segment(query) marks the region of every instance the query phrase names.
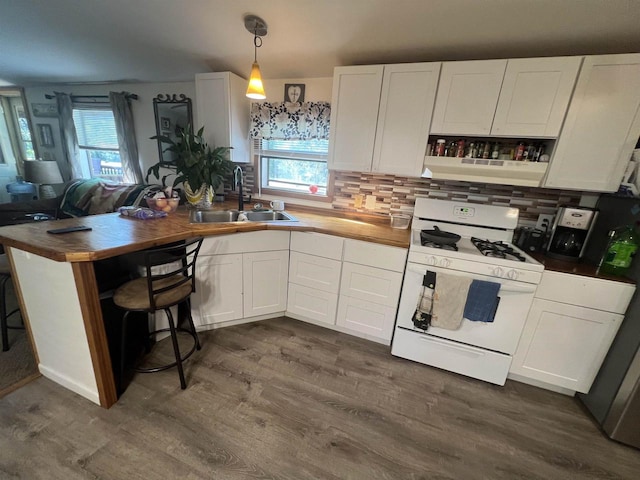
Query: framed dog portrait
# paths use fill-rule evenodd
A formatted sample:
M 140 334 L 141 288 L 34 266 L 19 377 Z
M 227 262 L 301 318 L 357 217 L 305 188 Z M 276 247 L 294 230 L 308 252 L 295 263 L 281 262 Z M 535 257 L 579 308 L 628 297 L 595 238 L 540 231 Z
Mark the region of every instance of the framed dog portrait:
M 305 94 L 305 84 L 285 84 L 284 89 L 284 101 L 289 103 L 304 102 Z

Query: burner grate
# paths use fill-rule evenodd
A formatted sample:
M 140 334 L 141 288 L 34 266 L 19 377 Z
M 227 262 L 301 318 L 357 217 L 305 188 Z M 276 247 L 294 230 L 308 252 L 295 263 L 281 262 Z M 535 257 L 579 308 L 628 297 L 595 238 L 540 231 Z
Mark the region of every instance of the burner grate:
M 444 250 L 454 251 L 458 251 L 458 247 L 454 244 L 442 244 L 440 243 L 421 240 L 421 245 L 427 247 L 436 248 Z
M 476 248 L 485 256 L 525 262 L 526 258 L 513 248 L 513 247 L 506 243 L 501 241 L 495 241 L 485 240 L 475 237 L 471 237 L 471 241 Z

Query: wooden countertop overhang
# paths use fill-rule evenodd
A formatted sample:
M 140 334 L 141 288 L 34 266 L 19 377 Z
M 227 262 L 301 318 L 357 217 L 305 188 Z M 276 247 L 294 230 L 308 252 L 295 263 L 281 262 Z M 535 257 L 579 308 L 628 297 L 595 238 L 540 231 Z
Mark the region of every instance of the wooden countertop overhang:
M 177 211 L 163 218 L 148 220 L 140 220 L 113 213 L 0 227 L 0 243 L 57 261 L 66 262 L 89 262 L 112 257 L 197 236 L 210 236 L 262 230 L 310 231 L 404 248 L 408 248 L 410 240 L 410 230 L 391 228 L 388 219 L 384 217 L 302 207 L 292 207 L 285 210 L 297 218 L 298 222 L 241 222 L 193 224 L 189 222 L 189 213 L 186 207 L 181 206 Z M 47 230 L 79 225 L 90 226 L 93 230 L 61 234 L 49 234 Z M 223 204 L 215 210 L 228 210 L 234 206 Z

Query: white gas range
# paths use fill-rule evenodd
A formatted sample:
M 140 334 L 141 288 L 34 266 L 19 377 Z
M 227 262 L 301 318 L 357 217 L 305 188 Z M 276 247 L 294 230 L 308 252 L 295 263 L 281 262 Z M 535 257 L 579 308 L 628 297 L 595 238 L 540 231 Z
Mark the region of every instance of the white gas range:
M 392 354 L 401 357 L 500 385 L 504 383 L 538 284 L 545 267 L 510 243 L 518 220 L 519 209 L 506 207 L 422 198 L 417 198 L 412 223 L 412 236 L 392 346 Z M 423 283 L 428 272 L 436 277 L 440 274 L 499 284 L 497 307 L 492 318 L 487 321 L 472 321 L 464 317 L 458 328 L 452 329 L 414 323 L 414 315 L 424 292 Z M 441 231 L 461 236 L 455 245 L 423 244 L 420 231 L 432 232 L 437 226 Z

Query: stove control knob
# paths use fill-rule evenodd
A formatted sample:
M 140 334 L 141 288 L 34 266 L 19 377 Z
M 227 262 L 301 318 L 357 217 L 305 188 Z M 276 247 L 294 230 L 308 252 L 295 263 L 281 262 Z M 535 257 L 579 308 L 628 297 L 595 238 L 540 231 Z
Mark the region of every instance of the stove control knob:
M 427 258 L 427 264 L 429 265 L 436 266 L 437 264 L 437 257 L 433 256 L 431 256 Z
M 447 268 L 452 264 L 451 260 L 447 258 L 443 258 L 440 262 L 440 266 Z
M 517 280 L 518 276 L 519 276 L 519 272 L 513 269 L 507 272 L 507 278 L 511 279 L 512 280 Z
M 497 267 L 493 269 L 493 275 L 495 275 L 497 277 L 502 277 L 504 272 L 503 273 L 503 269 L 501 267 Z

